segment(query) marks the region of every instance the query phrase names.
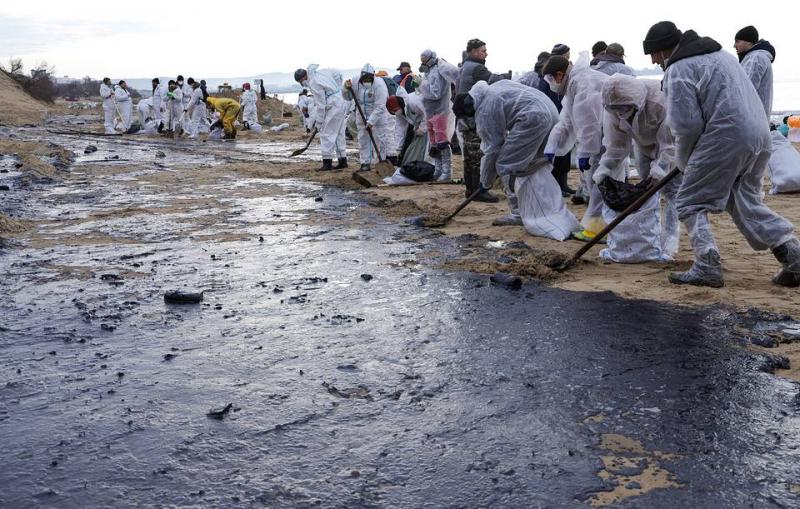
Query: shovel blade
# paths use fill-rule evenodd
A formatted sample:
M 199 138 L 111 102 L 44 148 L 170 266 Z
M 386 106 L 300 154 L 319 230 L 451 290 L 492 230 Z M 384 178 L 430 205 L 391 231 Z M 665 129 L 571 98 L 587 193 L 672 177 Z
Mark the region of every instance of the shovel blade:
M 394 174 L 395 170 L 394 166 L 388 161 L 379 161 L 375 166 L 375 170 L 381 178 L 392 176 Z
M 359 184 L 366 188 L 376 187 L 370 180 L 366 178 L 366 176 L 362 174 L 357 172 L 352 172 L 352 179 Z
M 290 156 L 291 157 L 293 157 L 301 154 L 305 152 L 307 148 L 308 147 L 303 147 L 305 148 L 298 149 L 292 152 Z

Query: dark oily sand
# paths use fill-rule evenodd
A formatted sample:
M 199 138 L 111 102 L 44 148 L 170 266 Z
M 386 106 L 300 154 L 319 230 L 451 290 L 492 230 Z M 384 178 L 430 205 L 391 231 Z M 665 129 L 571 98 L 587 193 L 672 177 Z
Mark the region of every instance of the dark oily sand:
M 151 154 L 146 166 L 91 180 L 78 164 L 65 181 L 12 190 L 0 208 L 14 206 L 22 219 L 43 215 L 53 220 L 3 246 L 0 285 L 0 440 L 3 445 L 0 507 L 562 507 L 609 506 L 658 508 L 797 507 L 800 500 L 800 407 L 797 384 L 769 374 L 785 364 L 781 358 L 747 350 L 751 330 L 790 330 L 789 323 L 717 309 L 683 309 L 660 303 L 623 300 L 609 293 L 574 293 L 538 286 L 535 292 L 487 285 L 485 276 L 449 273 L 401 263 L 436 251 L 442 259 L 471 254 L 470 244 L 353 214 L 364 206 L 355 196 L 328 188 L 321 211 L 307 210 L 321 189 L 312 183 L 223 177 L 194 186 L 194 167 L 179 175 L 185 186 L 138 185 L 138 172 L 163 172 L 152 167 L 152 149 L 133 145 L 129 152 Z M 535 257 L 537 268 L 554 264 L 556 256 L 516 247 L 491 252 L 505 267 Z M 191 306 L 164 305 L 163 294 L 175 287 L 203 291 L 205 301 Z M 154 212 L 151 203 L 202 198 L 200 208 Z M 52 241 L 42 249 L 27 238 L 46 234 Z M 167 165 L 176 156 L 168 146 L 160 146 Z M 263 186 L 276 186 L 278 192 L 262 196 Z M 100 153 L 111 142 L 97 142 Z M 367 284 L 359 274 L 375 276 Z

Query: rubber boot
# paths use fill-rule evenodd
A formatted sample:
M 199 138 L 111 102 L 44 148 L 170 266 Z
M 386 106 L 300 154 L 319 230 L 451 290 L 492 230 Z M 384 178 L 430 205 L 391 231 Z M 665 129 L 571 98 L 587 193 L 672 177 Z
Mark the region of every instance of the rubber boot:
M 772 250 L 774 257 L 781 263 L 782 267 L 775 275 L 772 280 L 774 284 L 787 287 L 800 287 L 800 242 L 796 237 L 777 247 Z
M 329 171 L 333 170 L 332 161 L 332 159 L 323 159 L 323 163 L 321 167 L 316 170 L 318 171 Z
M 452 153 L 449 147 L 445 147 L 447 148 L 442 149 L 440 158 L 441 164 L 441 172 L 436 181 L 439 182 L 450 182 L 452 179 L 451 173 L 452 163 Z
M 670 273 L 668 277 L 669 281 L 674 284 L 688 284 L 698 286 L 706 286 L 714 288 L 720 288 L 724 286 L 724 282 L 719 252 L 715 242 L 707 216 L 706 212 L 700 212 L 686 218 L 685 222 L 695 256 L 695 260 L 692 266 L 688 271 Z
M 367 163 L 362 163 L 358 171 L 361 172 L 366 172 L 371 171 L 371 165 Z
M 435 169 L 433 177 L 436 182 L 441 177 L 443 169 L 442 168 L 442 159 L 440 153 L 436 155 L 431 155 L 434 162 L 434 167 Z
M 687 284 L 697 286 L 706 286 L 714 288 L 720 288 L 724 286 L 724 280 L 722 274 L 722 270 L 719 253 L 715 250 L 711 250 L 696 258 L 692 266 L 688 271 L 682 272 L 673 272 L 669 274 L 668 278 L 671 283 L 680 285 Z
M 511 214 L 511 213 L 504 216 L 499 217 L 493 220 L 492 223 L 493 226 L 514 226 L 523 225 L 523 221 L 519 215 Z
M 348 168 L 348 164 L 347 159 L 346 157 L 340 157 L 339 159 L 338 157 L 338 162 L 337 166 L 334 167 L 334 169 L 343 169 Z

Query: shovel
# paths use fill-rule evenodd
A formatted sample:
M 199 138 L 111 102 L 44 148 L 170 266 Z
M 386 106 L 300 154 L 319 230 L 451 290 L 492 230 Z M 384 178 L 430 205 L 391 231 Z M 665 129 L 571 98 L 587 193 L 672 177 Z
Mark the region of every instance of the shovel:
M 570 258 L 559 266 L 553 269 L 561 273 L 566 270 L 576 263 L 579 259 L 618 225 L 629 216 L 635 212 L 655 194 L 680 173 L 679 169 L 675 168 L 662 179 L 648 189 L 637 199 L 622 212 L 609 224 L 590 241 L 583 246 Z
M 481 191 L 481 187 L 479 187 L 467 198 L 457 207 L 455 211 L 448 216 L 443 219 L 444 220 L 435 221 L 432 219 L 423 217 L 422 222 L 424 226 L 437 228 L 446 226 L 453 218 L 471 202 L 476 198 Z
M 311 133 L 311 134 L 308 141 L 305 146 L 305 147 L 296 150 L 291 153 L 290 157 L 293 157 L 301 154 L 305 152 L 309 147 L 316 135 L 318 131 L 316 127 L 317 126 L 315 126 Z
M 371 129 L 367 128 L 368 134 L 379 161 L 375 166 L 376 172 L 382 177 L 390 176 L 395 173 L 394 166 L 389 162 L 383 159 L 381 155 L 377 144 L 373 136 Z M 354 91 L 351 87 L 351 93 L 357 110 L 365 126 L 367 125 L 367 120 Z

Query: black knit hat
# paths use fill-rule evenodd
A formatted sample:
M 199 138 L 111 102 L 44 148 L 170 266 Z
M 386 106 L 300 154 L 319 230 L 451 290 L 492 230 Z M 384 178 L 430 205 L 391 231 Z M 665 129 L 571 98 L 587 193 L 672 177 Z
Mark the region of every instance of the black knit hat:
M 475 38 L 468 41 L 466 48 L 467 53 L 468 52 L 481 47 L 486 46 L 486 43 L 479 39 Z
M 592 47 L 592 56 L 596 56 L 606 50 L 607 46 L 607 44 L 603 41 L 597 41 Z
M 649 30 L 643 43 L 644 54 L 650 54 L 656 51 L 673 48 L 678 45 L 682 33 L 673 22 L 667 21 L 662 21 L 652 26 Z
M 570 52 L 570 47 L 565 44 L 561 43 L 555 45 L 552 50 L 551 53 L 553 56 L 562 55 L 562 56 Z
M 759 34 L 756 28 L 752 25 L 743 28 L 737 32 L 735 36 L 735 40 L 739 40 L 749 42 L 754 44 L 759 41 Z

